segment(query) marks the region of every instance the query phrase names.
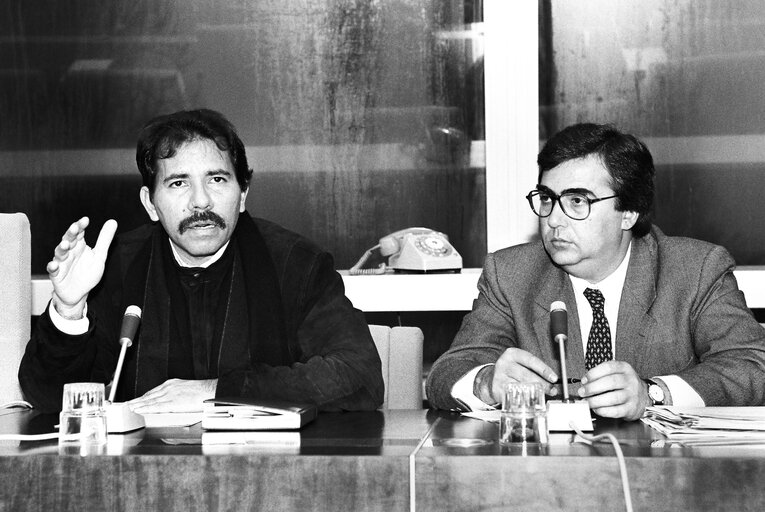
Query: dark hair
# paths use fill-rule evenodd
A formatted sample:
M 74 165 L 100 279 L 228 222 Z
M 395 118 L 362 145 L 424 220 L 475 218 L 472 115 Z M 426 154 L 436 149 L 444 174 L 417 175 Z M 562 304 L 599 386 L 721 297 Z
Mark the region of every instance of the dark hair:
M 611 183 L 617 198 L 616 209 L 620 211 L 635 211 L 640 215 L 632 230 L 634 237 L 642 237 L 651 230 L 651 211 L 653 202 L 655 170 L 651 153 L 645 145 L 633 135 L 622 133 L 612 126 L 587 123 L 571 125 L 562 130 L 549 139 L 540 152 L 537 159 L 539 170 L 538 179 L 540 183 L 543 173 L 567 161 L 593 155 L 597 156 L 611 176 Z
M 144 184 L 153 195 L 157 171 L 156 165 L 159 160 L 173 157 L 180 146 L 191 141 L 205 139 L 213 141 L 220 150 L 227 153 L 234 169 L 237 181 L 242 191 L 247 190 L 253 172 L 248 166 L 244 146 L 233 125 L 220 113 L 207 109 L 181 111 L 167 115 L 158 116 L 146 123 L 139 133 L 136 152 L 136 161 Z

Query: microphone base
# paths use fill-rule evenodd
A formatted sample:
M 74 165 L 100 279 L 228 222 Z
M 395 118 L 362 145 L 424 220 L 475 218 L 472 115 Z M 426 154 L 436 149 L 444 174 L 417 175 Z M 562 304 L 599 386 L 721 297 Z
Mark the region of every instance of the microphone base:
M 145 421 L 143 416 L 132 411 L 126 403 L 106 403 L 107 423 L 107 432 L 111 434 L 113 433 L 118 434 L 124 433 L 140 429 L 145 427 Z
M 594 430 L 589 407 L 586 401 L 582 400 L 570 400 L 566 402 L 557 400 L 552 400 L 547 402 L 547 423 L 548 431 L 574 431 L 573 425 L 580 430 L 584 432 Z

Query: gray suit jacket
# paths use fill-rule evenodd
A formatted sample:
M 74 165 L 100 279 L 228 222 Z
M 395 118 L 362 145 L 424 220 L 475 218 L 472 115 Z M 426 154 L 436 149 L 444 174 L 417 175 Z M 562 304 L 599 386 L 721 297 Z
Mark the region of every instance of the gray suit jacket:
M 725 248 L 697 240 L 666 236 L 655 226 L 647 236 L 633 240 L 631 256 L 619 308 L 615 346 L 615 358 L 630 364 L 642 378 L 671 374 L 678 375 L 694 388 L 707 405 L 765 405 L 765 330 L 755 320 L 733 275 L 734 261 Z M 499 250 L 488 256 L 478 283 L 479 295 L 465 319 L 450 349 L 433 364 L 427 383 L 427 397 L 433 407 L 451 409 L 460 407 L 451 396 L 451 388 L 458 379 L 476 366 L 495 362 L 507 348 L 517 347 L 537 355 L 561 375 L 558 348 L 550 337 L 549 308 L 553 301 L 564 300 L 569 311 L 568 320 L 567 368 L 569 377 L 580 377 L 586 372 L 574 292 L 567 274 L 551 262 L 540 241 Z

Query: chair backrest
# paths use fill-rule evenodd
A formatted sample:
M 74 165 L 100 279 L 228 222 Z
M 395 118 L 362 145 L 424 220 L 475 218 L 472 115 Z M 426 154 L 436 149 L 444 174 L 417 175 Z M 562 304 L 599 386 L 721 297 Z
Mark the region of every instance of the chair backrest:
M 421 409 L 423 400 L 422 382 L 423 374 L 423 345 L 424 337 L 421 329 L 414 327 L 392 327 L 370 324 L 369 328 L 381 359 L 383 379 L 385 384 L 385 399 L 382 407 L 386 409 Z
M 31 238 L 29 221 L 24 213 L 0 214 L 0 404 L 22 399 L 22 395 L 18 381 L 18 372 L 20 361 L 30 336 L 31 320 Z

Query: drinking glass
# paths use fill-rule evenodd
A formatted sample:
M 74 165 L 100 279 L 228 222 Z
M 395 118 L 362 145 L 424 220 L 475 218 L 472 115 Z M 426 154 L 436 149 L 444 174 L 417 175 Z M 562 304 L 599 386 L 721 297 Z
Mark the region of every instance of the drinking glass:
M 504 444 L 527 443 L 536 443 L 545 444 L 548 440 L 546 420 L 546 408 L 544 387 L 540 383 L 524 382 L 515 382 L 507 385 L 503 397 L 499 431 L 500 443 Z

